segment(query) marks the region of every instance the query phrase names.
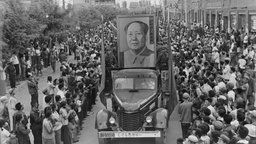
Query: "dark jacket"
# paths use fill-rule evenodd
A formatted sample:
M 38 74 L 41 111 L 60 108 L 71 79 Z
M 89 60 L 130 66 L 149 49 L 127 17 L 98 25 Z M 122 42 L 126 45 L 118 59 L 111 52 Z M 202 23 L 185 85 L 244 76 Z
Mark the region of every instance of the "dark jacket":
M 21 123 L 17 123 L 16 126 L 16 135 L 18 139 L 19 143 L 20 144 L 31 144 L 29 136 L 30 130 L 26 128 L 26 127 L 25 125 Z
M 41 132 L 42 128 L 42 125 L 43 117 L 39 115 L 41 114 L 37 111 L 32 110 L 30 113 L 30 122 L 31 126 L 30 127 L 32 131 L 35 130 L 40 130 Z
M 31 95 L 36 94 L 38 94 L 38 86 L 37 81 L 33 81 L 29 80 L 27 82 L 29 92 Z

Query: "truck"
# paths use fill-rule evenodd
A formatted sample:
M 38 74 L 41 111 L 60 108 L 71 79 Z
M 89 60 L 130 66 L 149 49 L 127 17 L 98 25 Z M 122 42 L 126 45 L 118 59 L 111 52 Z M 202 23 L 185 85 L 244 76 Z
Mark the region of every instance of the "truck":
M 111 89 L 108 91 L 102 91 L 101 95 L 109 101 L 110 99 L 112 107 L 103 109 L 97 112 L 95 120 L 95 127 L 98 131 L 98 136 L 99 144 L 166 144 L 166 130 L 168 126 L 168 118 L 169 114 L 167 109 L 163 104 L 165 98 L 165 94 L 162 90 L 161 73 L 157 66 L 156 57 L 156 23 L 154 15 L 130 15 L 128 16 L 118 16 L 117 20 L 118 28 L 118 39 L 119 43 L 118 52 L 118 62 L 119 68 L 115 69 L 111 69 L 111 74 L 110 81 L 108 81 L 107 85 L 111 85 Z M 140 44 L 138 39 L 140 35 L 145 36 L 145 44 L 142 48 L 148 48 L 151 53 L 150 55 L 133 57 L 127 57 L 127 50 L 134 48 Z M 147 58 L 151 59 L 144 65 L 139 64 L 137 65 L 133 65 L 136 60 L 140 59 L 147 62 Z M 133 34 L 135 38 L 131 41 L 131 45 L 129 48 L 129 36 Z M 138 32 L 140 29 L 132 29 L 133 26 L 139 26 L 144 33 L 142 32 Z

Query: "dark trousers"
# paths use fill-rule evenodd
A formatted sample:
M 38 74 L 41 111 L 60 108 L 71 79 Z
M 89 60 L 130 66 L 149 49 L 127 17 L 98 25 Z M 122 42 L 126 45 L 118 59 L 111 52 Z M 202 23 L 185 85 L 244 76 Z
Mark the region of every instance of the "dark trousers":
M 16 86 L 16 76 L 15 75 L 11 75 L 10 77 L 9 75 L 9 79 L 11 88 L 15 88 Z
M 255 99 L 254 95 L 248 95 L 247 97 L 249 104 L 248 102 L 248 106 L 254 106 L 254 103 Z
M 31 97 L 31 108 L 36 102 L 38 105 L 38 93 L 34 94 L 32 94 Z
M 54 73 L 56 70 L 56 62 L 51 62 L 51 66 Z
M 68 127 L 68 125 L 63 125 L 61 129 L 61 139 L 63 143 L 64 144 L 72 144 L 72 135 Z
M 189 136 L 189 132 L 188 132 L 190 127 L 190 123 L 181 123 L 182 132 L 183 136 L 184 139 L 188 137 Z
M 40 130 L 33 130 L 32 128 L 32 133 L 34 137 L 34 144 L 42 144 L 42 131 Z

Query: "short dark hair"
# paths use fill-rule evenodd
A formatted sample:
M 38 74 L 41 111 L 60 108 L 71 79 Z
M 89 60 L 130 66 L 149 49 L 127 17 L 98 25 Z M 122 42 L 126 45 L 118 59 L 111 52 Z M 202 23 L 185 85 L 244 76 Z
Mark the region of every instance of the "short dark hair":
M 16 104 L 15 107 L 16 110 L 21 110 L 22 106 L 20 102 Z
M 129 23 L 125 26 L 125 28 L 124 29 L 127 34 L 128 27 L 132 24 L 135 23 L 141 24 L 140 25 L 143 30 L 141 30 L 145 33 L 143 34 L 147 34 L 148 30 L 148 25 L 146 23 L 139 21 L 133 21 Z
M 47 103 L 51 102 L 52 98 L 52 96 L 51 95 L 47 95 L 44 99 L 46 103 Z
M 48 76 L 47 78 L 48 79 L 46 80 L 51 82 L 52 80 L 52 76 Z
M 61 96 L 60 95 L 56 95 L 55 97 L 55 101 L 58 102 L 61 100 Z
M 238 129 L 238 132 L 237 132 L 240 137 L 240 138 L 245 139 L 249 132 L 248 128 L 247 128 L 244 126 L 240 125 Z

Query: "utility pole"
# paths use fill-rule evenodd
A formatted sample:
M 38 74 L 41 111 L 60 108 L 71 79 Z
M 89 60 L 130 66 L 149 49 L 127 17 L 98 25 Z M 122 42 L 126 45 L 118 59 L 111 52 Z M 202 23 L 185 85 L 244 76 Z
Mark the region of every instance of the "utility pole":
M 187 16 L 188 12 L 187 0 L 184 0 L 185 2 L 184 6 L 185 4 L 185 22 L 188 26 L 188 14 Z

